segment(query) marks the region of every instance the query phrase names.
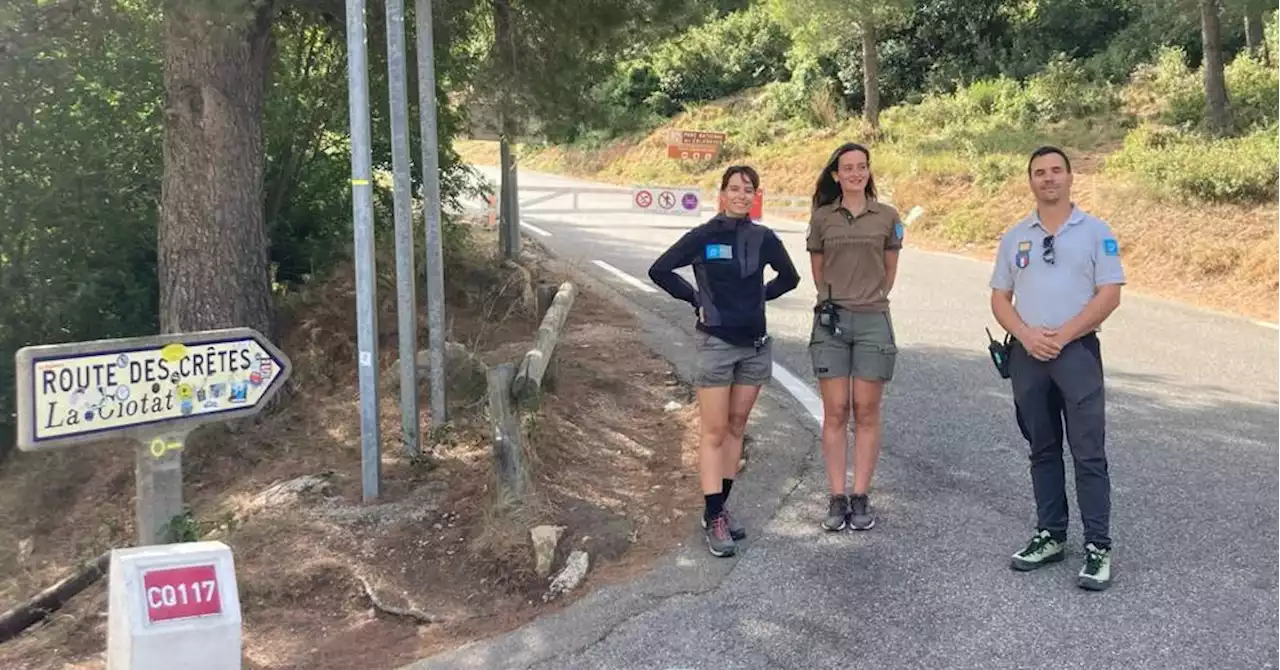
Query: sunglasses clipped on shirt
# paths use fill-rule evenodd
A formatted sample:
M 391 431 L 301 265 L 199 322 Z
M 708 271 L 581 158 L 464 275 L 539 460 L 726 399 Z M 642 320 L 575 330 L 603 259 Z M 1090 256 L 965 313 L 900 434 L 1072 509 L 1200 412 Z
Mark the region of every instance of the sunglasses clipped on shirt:
M 1043 246 L 1042 259 L 1048 264 L 1053 265 L 1055 260 L 1054 244 L 1055 236 L 1053 235 L 1048 235 L 1043 240 Z

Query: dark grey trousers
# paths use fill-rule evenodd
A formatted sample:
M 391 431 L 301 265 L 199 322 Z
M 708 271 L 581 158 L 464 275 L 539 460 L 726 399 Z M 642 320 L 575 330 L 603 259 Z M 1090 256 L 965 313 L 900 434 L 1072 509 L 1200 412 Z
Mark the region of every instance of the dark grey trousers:
M 1068 505 L 1066 497 L 1063 454 L 1064 420 L 1066 437 L 1073 459 L 1077 498 L 1086 542 L 1109 548 L 1110 494 L 1109 472 L 1105 451 L 1105 400 L 1100 345 L 1096 335 L 1088 335 L 1067 345 L 1056 359 L 1046 362 L 1036 360 L 1017 342 L 1011 350 L 1010 371 L 1018 425 L 1029 445 L 1030 471 L 1037 509 L 1038 525 L 1060 540 L 1065 540 L 1068 524 Z

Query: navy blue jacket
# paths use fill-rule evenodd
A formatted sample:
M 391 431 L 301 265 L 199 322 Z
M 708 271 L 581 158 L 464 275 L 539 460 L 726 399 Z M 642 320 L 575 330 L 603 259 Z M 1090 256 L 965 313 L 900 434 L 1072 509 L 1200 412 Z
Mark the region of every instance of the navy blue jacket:
M 734 345 L 749 346 L 766 333 L 765 301 L 774 299 L 794 289 L 800 278 L 782 242 L 771 229 L 746 219 L 737 219 L 721 214 L 687 233 L 655 261 L 649 270 L 649 277 L 669 294 L 702 310 L 702 319 L 697 325 L 698 329 Z M 696 289 L 674 271 L 692 264 L 697 285 Z M 764 285 L 764 265 L 770 265 L 778 275 Z

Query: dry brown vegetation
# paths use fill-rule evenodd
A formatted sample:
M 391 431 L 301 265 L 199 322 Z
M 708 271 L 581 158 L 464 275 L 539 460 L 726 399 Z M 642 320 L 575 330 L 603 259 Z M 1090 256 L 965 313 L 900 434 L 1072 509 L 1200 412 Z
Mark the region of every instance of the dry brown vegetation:
M 1001 149 L 976 159 L 943 141 L 918 137 L 919 120 L 909 118 L 911 139 L 876 139 L 857 119 L 831 123 L 822 129 L 798 128 L 764 119 L 750 93 L 697 107 L 650 132 L 591 147 L 522 147 L 521 167 L 625 185 L 652 183 L 696 185 L 708 190 L 716 189 L 721 171 L 731 162 L 746 162 L 760 169 L 767 208 L 770 195 L 807 196 L 831 151 L 843 141 L 861 141 L 873 150 L 873 166 L 883 190 L 904 213 L 917 204 L 926 211 L 908 233 L 908 245 L 990 259 L 1001 234 L 1033 207 L 1019 158 L 1041 141 L 1059 144 L 1070 153 L 1077 176 L 1073 196 L 1082 207 L 1109 222 L 1120 240 L 1132 289 L 1143 293 L 1271 322 L 1278 319 L 1277 291 L 1280 287 L 1280 231 L 1276 203 L 1254 205 L 1210 203 L 1156 192 L 1124 177 L 1104 172 L 1108 157 L 1118 150 L 1125 131 L 1121 118 L 1074 119 L 1029 131 L 1025 137 L 978 136 L 977 140 Z M 729 131 L 730 138 L 720 158 L 696 163 L 666 158 L 666 133 L 673 127 Z M 496 143 L 462 142 L 459 149 L 467 160 L 480 164 L 497 163 Z M 1138 118 L 1150 116 L 1141 110 L 1130 110 Z

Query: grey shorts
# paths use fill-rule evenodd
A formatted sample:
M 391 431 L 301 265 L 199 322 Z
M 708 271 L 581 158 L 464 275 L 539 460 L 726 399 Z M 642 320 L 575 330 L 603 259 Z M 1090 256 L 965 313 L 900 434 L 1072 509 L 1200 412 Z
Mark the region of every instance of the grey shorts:
M 694 379 L 695 386 L 704 388 L 728 386 L 732 384 L 754 386 L 763 385 L 770 381 L 772 374 L 772 358 L 771 341 L 766 341 L 762 347 L 733 345 L 709 334 L 700 331 L 695 334 L 697 357 Z
M 889 312 L 851 312 L 840 307 L 839 312 L 840 327 L 845 331 L 840 339 L 818 323 L 818 314 L 814 315 L 810 341 L 808 347 L 815 375 L 820 379 L 848 377 L 876 381 L 890 381 L 893 377 L 897 353 L 896 340 Z

